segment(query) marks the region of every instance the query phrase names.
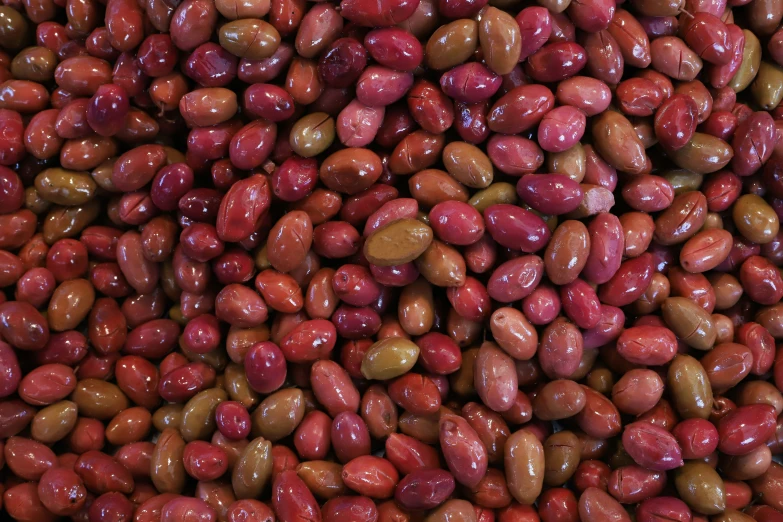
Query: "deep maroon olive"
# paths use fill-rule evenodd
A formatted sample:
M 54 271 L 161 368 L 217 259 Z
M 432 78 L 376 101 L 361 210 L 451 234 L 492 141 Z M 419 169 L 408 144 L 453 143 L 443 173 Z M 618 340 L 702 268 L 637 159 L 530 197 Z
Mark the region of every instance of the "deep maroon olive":
M 187 323 L 183 331 L 181 343 L 189 351 L 201 354 L 205 354 L 217 349 L 221 341 L 221 332 L 219 322 L 215 316 L 210 314 L 205 314 L 197 317 Z
M 253 345 L 247 352 L 245 359 L 245 369 L 250 386 L 255 390 L 261 393 L 269 393 L 281 387 L 286 377 L 286 362 L 283 354 L 279 347 L 271 342 L 262 342 Z
M 133 503 L 123 494 L 115 491 L 102 494 L 93 501 L 89 508 L 88 512 L 89 522 L 95 522 L 107 520 L 128 520 L 132 517 L 135 507 Z
M 234 401 L 227 401 L 220 404 L 217 408 L 215 414 L 215 418 L 218 429 L 224 436 L 232 440 L 241 440 L 248 436 L 251 428 L 250 421 L 250 415 L 245 407 L 239 403 Z
M 174 163 L 161 169 L 155 176 L 153 180 L 150 195 L 155 205 L 160 209 L 164 211 L 169 211 L 177 209 L 179 199 L 183 196 L 193 187 L 194 179 L 194 174 L 192 169 L 185 163 Z
M 207 42 L 197 47 L 188 57 L 183 70 L 184 74 L 203 87 L 223 87 L 229 84 L 237 76 L 238 62 L 237 57 L 233 55 L 222 47 L 212 42 Z
M 130 105 L 128 96 L 126 92 L 121 86 L 113 84 L 109 84 L 100 86 L 91 99 L 87 112 L 87 121 L 92 129 L 98 134 L 102 136 L 112 136 L 120 132 L 125 124 L 125 118 L 128 113 Z
M 298 201 L 303 199 L 313 191 L 318 179 L 318 164 L 316 160 L 309 158 L 303 158 L 296 156 L 291 156 L 284 161 L 276 168 L 271 177 L 271 187 L 274 194 L 280 199 L 284 201 L 291 202 Z
M 177 62 L 178 56 L 178 52 L 172 41 L 170 36 L 166 34 L 155 34 L 147 37 L 142 43 L 137 52 L 137 59 L 138 65 L 144 74 L 151 77 L 158 77 L 163 76 L 172 72 Z
M 367 58 L 365 49 L 360 42 L 352 38 L 340 38 L 334 42 L 321 57 L 318 64 L 318 72 L 325 83 L 332 87 L 340 88 L 352 85 L 357 79 L 366 66 Z

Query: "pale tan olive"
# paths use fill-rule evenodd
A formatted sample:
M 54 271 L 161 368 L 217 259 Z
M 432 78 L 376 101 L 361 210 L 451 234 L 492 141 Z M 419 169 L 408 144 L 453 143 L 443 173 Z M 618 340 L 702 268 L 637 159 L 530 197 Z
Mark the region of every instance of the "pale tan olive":
M 729 87 L 736 92 L 740 92 L 746 89 L 755 78 L 761 63 L 762 51 L 760 42 L 754 33 L 746 29 L 743 29 L 745 40 L 742 63 L 734 76 L 729 83 Z
M 397 25 L 421 41 L 426 40 L 441 23 L 436 6 L 437 2 L 433 0 L 423 0 L 419 5 L 414 15 L 409 17 Z
M 322 112 L 311 113 L 301 118 L 295 123 L 291 129 L 289 137 L 290 146 L 295 153 L 303 157 L 312 157 L 322 153 L 331 146 L 335 136 L 335 124 L 334 119 L 327 114 Z
M 216 429 L 215 418 L 215 411 L 220 403 L 228 399 L 227 393 L 223 390 L 218 388 L 211 388 L 198 393 L 187 402 L 182 411 L 182 415 L 180 423 L 180 431 L 184 440 L 188 442 L 195 440 L 206 440 L 210 438 Z
M 376 380 L 386 380 L 394 378 L 409 372 L 418 360 L 419 350 L 418 346 L 408 339 L 397 337 L 390 337 L 374 343 L 365 354 L 361 364 L 361 371 L 365 378 Z
M 493 166 L 486 154 L 474 145 L 464 142 L 451 142 L 444 148 L 442 156 L 444 165 L 451 176 L 467 187 L 481 189 L 489 187 L 493 180 Z
M 0 47 L 9 50 L 13 50 L 22 48 L 28 40 L 29 34 L 29 28 L 27 18 L 14 8 L 9 5 L 2 5 L 0 8 Z
M 736 228 L 744 237 L 753 242 L 763 244 L 771 242 L 778 234 L 780 223 L 776 212 L 764 199 L 754 194 L 746 194 L 737 199 L 732 210 L 732 215 Z
M 783 68 L 775 64 L 766 61 L 762 61 L 757 74 L 751 86 L 751 91 L 757 103 L 763 110 L 770 111 L 776 108 L 783 99 Z
M 155 429 L 161 432 L 167 428 L 173 428 L 178 430 L 180 425 L 182 412 L 184 405 L 182 404 L 165 404 L 157 409 L 152 416 L 152 422 Z
M 713 392 L 706 371 L 698 360 L 688 355 L 678 355 L 672 362 L 668 371 L 667 381 L 674 404 L 677 411 L 683 419 L 696 418 L 707 419 L 710 415 L 713 403 Z
M 698 190 L 702 183 L 704 178 L 702 175 L 683 169 L 675 169 L 664 172 L 663 176 L 672 186 L 676 195 L 686 192 Z
M 38 411 L 34 417 L 31 424 L 31 434 L 32 438 L 45 444 L 52 444 L 66 437 L 74 428 L 78 419 L 78 408 L 75 402 L 64 400 L 55 403 L 45 407 Z
M 237 499 L 259 498 L 272 477 L 272 443 L 262 437 L 256 437 L 243 450 L 232 472 L 232 486 Z
M 581 143 L 577 143 L 569 149 L 561 152 L 551 152 L 547 153 L 547 164 L 548 172 L 564 175 L 575 181 L 581 183 L 585 177 L 586 171 L 586 153 Z
M 109 423 L 106 428 L 105 433 L 106 440 L 111 444 L 115 446 L 121 446 L 143 440 L 148 436 L 152 423 L 152 414 L 144 407 L 136 406 L 124 410 L 114 417 Z
M 544 261 L 546 273 L 551 282 L 557 285 L 566 285 L 576 280 L 587 262 L 591 246 L 589 233 L 587 228 L 581 221 L 573 220 L 568 220 L 561 223 L 554 232 L 545 250 Z
M 433 240 L 424 252 L 415 259 L 416 266 L 423 277 L 433 285 L 441 287 L 459 287 L 465 284 L 466 277 L 466 266 L 464 258 L 460 252 L 453 247 L 437 240 Z
M 397 266 L 414 260 L 424 253 L 433 241 L 433 233 L 431 228 L 417 219 L 403 218 L 392 222 L 374 231 L 367 239 L 364 244 L 364 254 L 368 261 L 379 266 Z
M 344 495 L 347 490 L 341 476 L 343 466 L 335 462 L 316 460 L 318 461 L 306 461 L 299 464 L 296 468 L 297 474 L 307 486 L 316 496 L 327 500 L 336 497 Z
M 724 229 L 723 219 L 719 213 L 713 212 L 708 212 L 706 216 L 704 225 L 702 226 L 702 230 L 717 229 Z
M 176 428 L 165 428 L 158 438 L 151 457 L 150 477 L 155 488 L 161 493 L 170 493 L 181 494 L 184 488 L 186 477 L 183 458 L 185 443 Z
M 569 6 L 572 0 L 536 0 L 538 4 L 546 8 L 551 12 L 556 14 L 565 11 Z
M 510 435 L 505 445 L 504 454 L 505 473 L 509 492 L 519 503 L 528 505 L 533 504 L 540 494 L 543 486 L 545 474 L 545 455 L 543 446 L 535 434 L 528 430 L 522 429 Z
M 240 18 L 261 18 L 269 12 L 271 5 L 270 0 L 216 0 L 215 5 L 218 11 L 226 18 L 230 20 L 234 20 Z
M 515 204 L 519 201 L 515 186 L 505 182 L 496 182 L 484 189 L 476 192 L 470 199 L 468 203 L 475 208 L 478 212 L 483 214 L 484 210 L 489 207 L 496 204 Z
M 267 251 L 266 242 L 257 248 L 254 254 L 254 262 L 255 266 L 258 271 L 262 271 L 268 269 L 272 267 L 271 263 L 268 258 Z
M 543 386 L 538 392 L 533 402 L 533 412 L 537 418 L 547 421 L 565 419 L 575 416 L 584 408 L 586 401 L 586 395 L 583 388 L 573 380 L 567 379 L 553 380 Z
M 60 239 L 73 237 L 77 235 L 92 222 L 97 219 L 101 211 L 101 205 L 97 198 L 83 205 L 73 206 L 54 206 L 47 215 L 43 222 L 42 232 L 46 243 L 51 245 Z
M 663 302 L 662 309 L 663 318 L 669 328 L 688 345 L 699 350 L 712 350 L 717 334 L 710 315 L 706 310 L 690 299 L 682 297 L 669 297 Z
M 581 445 L 577 436 L 571 431 L 564 430 L 553 434 L 548 437 L 543 444 L 545 465 L 544 483 L 550 486 L 559 486 L 565 483 L 572 477 L 576 470 L 580 461 Z
M 91 378 L 79 381 L 71 396 L 71 400 L 78 406 L 79 414 L 85 417 L 89 417 L 101 420 L 109 420 L 130 405 L 127 398 L 117 385 L 98 379 Z
M 690 141 L 683 147 L 669 153 L 670 158 L 680 168 L 702 175 L 712 173 L 723 169 L 730 162 L 734 155 L 733 149 L 727 142 L 719 138 L 705 133 L 695 132 Z
M 434 314 L 435 308 L 432 286 L 424 278 L 419 278 L 411 284 L 404 287 L 401 292 L 399 297 L 397 314 L 400 325 L 407 334 L 415 336 L 423 335 L 431 330 L 435 318 Z
M 86 279 L 77 278 L 64 281 L 56 288 L 48 304 L 47 315 L 50 329 L 57 332 L 75 329 L 81 323 L 86 319 L 95 301 L 95 290 L 92 284 Z
M 11 73 L 15 79 L 26 80 L 41 83 L 50 82 L 53 78 L 54 72 L 58 62 L 57 55 L 52 51 L 45 47 L 36 46 L 26 48 L 19 52 L 12 60 L 10 69 Z
M 680 498 L 696 511 L 708 515 L 715 515 L 723 512 L 726 506 L 726 495 L 724 483 L 717 471 L 703 461 L 691 460 L 675 471 L 675 486 Z
M 167 166 L 175 163 L 181 163 L 186 161 L 186 157 L 183 152 L 173 147 L 166 145 L 163 146 L 166 156 L 167 160 Z
M 432 34 L 427 43 L 425 53 L 427 64 L 431 69 L 440 70 L 445 70 L 465 62 L 472 56 L 478 47 L 479 39 L 478 23 L 471 19 L 460 19 L 441 26 Z
M 483 9 L 479 29 L 479 39 L 485 63 L 489 69 L 499 75 L 509 74 L 519 62 L 522 48 L 522 37 L 519 25 L 510 14 L 493 6 Z
M 446 201 L 454 201 L 467 202 L 469 198 L 469 192 L 467 188 L 460 183 L 447 172 L 439 169 L 425 169 L 418 172 L 409 178 L 408 185 L 411 196 L 418 201 L 421 206 L 425 206 L 431 208 L 440 203 Z
M 634 302 L 633 306 L 637 314 L 642 315 L 647 315 L 652 313 L 659 309 L 665 300 L 671 293 L 670 283 L 667 277 L 663 274 L 657 272 L 653 274 L 651 282 L 647 289 L 638 300 Z
M 252 424 L 251 434 L 255 437 L 261 436 L 268 440 L 275 442 L 291 434 L 301 422 L 305 414 L 305 397 L 301 389 L 290 388 L 277 391 L 270 395 L 262 401 L 253 413 L 251 418 Z
M 241 19 L 228 22 L 219 29 L 219 41 L 221 46 L 235 56 L 252 60 L 260 60 L 271 57 L 280 45 L 281 37 L 277 30 L 271 24 L 259 19 Z
M 114 164 L 118 161 L 118 157 L 113 157 L 108 159 L 92 170 L 90 174 L 91 176 L 98 186 L 109 192 L 119 192 L 115 186 L 112 179 L 112 173 Z
M 470 348 L 462 353 L 462 363 L 458 370 L 449 376 L 451 390 L 457 394 L 465 397 L 473 395 L 476 393 L 474 382 L 474 377 L 475 363 L 479 352 L 479 348 Z
M 40 215 L 48 211 L 51 207 L 52 203 L 42 197 L 41 195 L 34 186 L 30 186 L 25 189 L 25 197 L 24 208 L 29 210 L 38 215 Z
M 592 130 L 595 149 L 609 164 L 619 170 L 634 175 L 639 175 L 646 172 L 648 159 L 643 145 L 639 139 L 633 126 L 625 116 L 615 111 L 608 110 L 593 118 Z
M 250 386 L 243 366 L 239 364 L 229 363 L 225 369 L 225 387 L 231 400 L 238 402 L 248 409 L 252 409 L 260 400 L 258 393 L 253 390 Z

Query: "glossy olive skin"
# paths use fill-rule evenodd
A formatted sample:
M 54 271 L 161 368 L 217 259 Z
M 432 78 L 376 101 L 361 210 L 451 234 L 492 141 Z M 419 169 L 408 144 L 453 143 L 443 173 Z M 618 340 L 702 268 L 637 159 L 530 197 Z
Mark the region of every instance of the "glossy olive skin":
M 769 522 L 783 511 L 781 453 L 783 449 L 783 232 L 783 3 L 779 0 L 547 0 L 511 0 L 6 0 L 0 7 L 0 378 L 0 508 L 19 521 L 256 522 L 665 522 Z

